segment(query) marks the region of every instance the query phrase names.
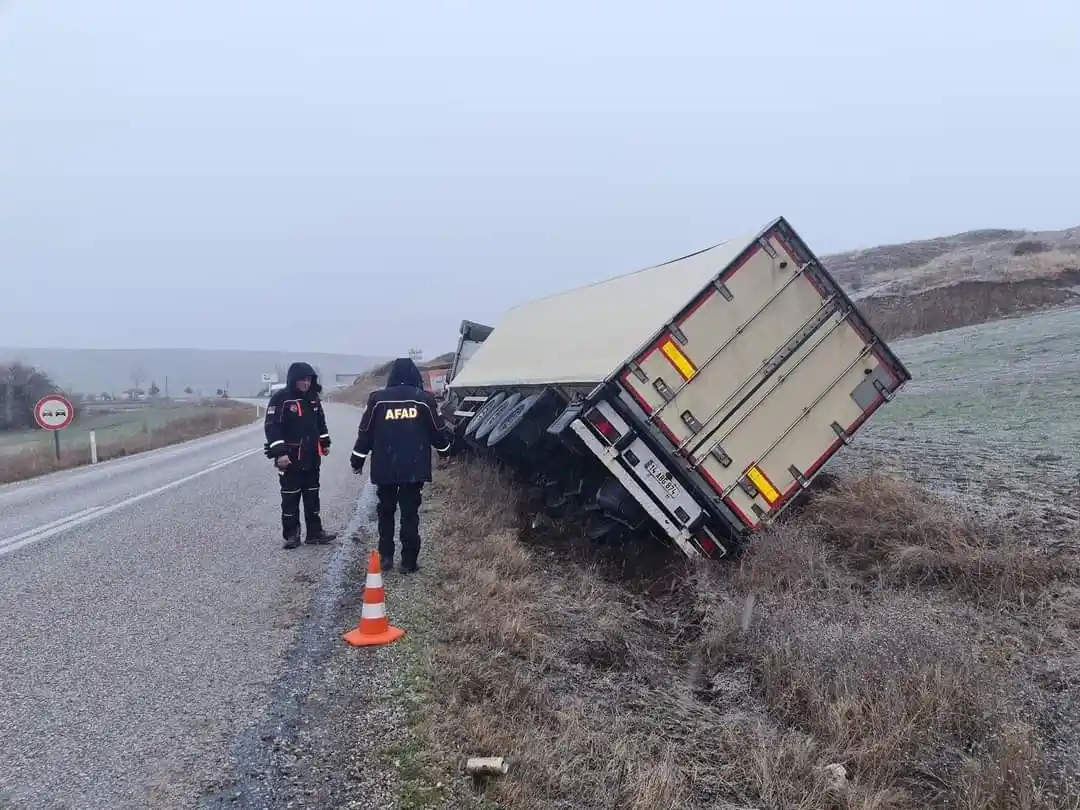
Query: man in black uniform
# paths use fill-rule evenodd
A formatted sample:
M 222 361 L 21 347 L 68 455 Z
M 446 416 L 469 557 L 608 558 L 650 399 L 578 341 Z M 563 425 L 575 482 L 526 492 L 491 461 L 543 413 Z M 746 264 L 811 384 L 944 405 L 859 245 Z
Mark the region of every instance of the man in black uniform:
M 274 394 L 268 403 L 264 425 L 266 439 L 265 452 L 273 460 L 279 476 L 281 495 L 281 514 L 285 549 L 294 549 L 300 545 L 300 505 L 302 500 L 307 531 L 307 544 L 327 544 L 336 537 L 336 533 L 325 532 L 319 515 L 320 504 L 319 492 L 321 457 L 328 453 L 331 442 L 320 397 L 321 389 L 315 369 L 307 363 L 297 362 L 288 367 L 286 387 Z
M 350 461 L 353 471 L 359 475 L 368 456 L 372 455 L 370 479 L 377 488 L 378 507 L 379 550 L 383 571 L 393 567 L 395 512 L 400 507 L 400 534 L 402 570 L 408 572 L 418 571 L 417 559 L 420 550 L 419 511 L 423 484 L 432 480 L 431 447 L 443 455 L 450 451 L 452 435 L 439 412 L 435 397 L 424 389 L 420 372 L 411 358 L 398 358 L 392 364 L 386 387 L 371 394 L 361 420 Z

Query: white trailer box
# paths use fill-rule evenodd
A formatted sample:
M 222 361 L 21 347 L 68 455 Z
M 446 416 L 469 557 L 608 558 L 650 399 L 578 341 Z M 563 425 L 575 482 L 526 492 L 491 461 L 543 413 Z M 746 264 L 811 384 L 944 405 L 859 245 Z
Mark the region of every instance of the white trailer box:
M 579 424 L 567 423 L 591 448 L 637 499 L 642 487 L 673 522 L 684 540 L 701 535 L 694 528 L 703 509 L 737 535 L 757 530 L 774 519 L 883 403 L 890 401 L 911 375 L 788 223 L 780 217 L 764 227 L 680 259 L 517 306 L 507 312 L 449 383 L 452 396 L 481 402 L 501 394 L 507 404 L 486 415 L 492 420 L 518 418 L 522 398 L 542 387 L 556 391 L 566 405 L 583 404 L 586 410 Z M 501 437 L 508 432 L 489 423 L 479 430 Z M 702 509 L 687 508 L 688 493 Z M 649 463 L 638 463 L 648 449 Z

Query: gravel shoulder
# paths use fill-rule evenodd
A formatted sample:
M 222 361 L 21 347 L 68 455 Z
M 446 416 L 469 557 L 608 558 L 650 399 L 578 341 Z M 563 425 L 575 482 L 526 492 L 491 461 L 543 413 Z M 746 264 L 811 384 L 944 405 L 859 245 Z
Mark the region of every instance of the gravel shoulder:
M 411 728 L 419 707 L 417 691 L 432 627 L 431 586 L 439 571 L 439 499 L 426 489 L 421 511 L 421 531 L 425 539 L 420 572 L 408 576 L 397 570 L 384 573 L 387 610 L 391 623 L 406 630 L 406 636 L 389 646 L 354 649 L 342 640 L 342 634 L 356 626 L 360 615 L 369 555 L 378 543 L 374 527 L 374 488 L 366 480 L 344 540 L 325 574 L 317 598 L 305 620 L 283 676 L 275 683 L 271 707 L 255 725 L 233 743 L 234 769 L 229 779 L 205 792 L 202 809 L 348 808 L 352 810 L 386 810 L 435 806 L 429 801 L 439 795 L 418 782 Z

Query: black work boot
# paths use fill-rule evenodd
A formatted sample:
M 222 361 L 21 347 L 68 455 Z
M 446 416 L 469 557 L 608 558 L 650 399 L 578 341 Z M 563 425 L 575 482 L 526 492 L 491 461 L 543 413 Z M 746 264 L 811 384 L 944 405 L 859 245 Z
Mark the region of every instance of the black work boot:
M 380 567 L 381 571 L 386 572 L 392 571 L 394 563 L 394 559 L 392 555 L 380 555 Z
M 337 533 L 332 532 L 328 532 L 322 529 L 313 532 L 309 530 L 308 535 L 305 542 L 308 544 L 329 544 L 337 537 Z
M 405 573 L 414 573 L 420 570 L 417 560 L 408 561 L 402 560 L 401 566 L 400 570 Z
M 285 549 L 295 549 L 301 545 L 301 538 L 299 530 L 297 530 L 286 537 L 283 547 Z

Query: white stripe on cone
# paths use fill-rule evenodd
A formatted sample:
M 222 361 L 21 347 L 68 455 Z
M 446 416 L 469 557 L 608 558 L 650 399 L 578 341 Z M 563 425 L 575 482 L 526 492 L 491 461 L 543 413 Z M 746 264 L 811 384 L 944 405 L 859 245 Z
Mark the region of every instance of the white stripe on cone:
M 364 603 L 362 607 L 361 619 L 380 619 L 386 617 L 385 606 L 383 602 L 375 604 Z
M 380 588 L 383 586 L 382 573 L 368 573 L 366 580 L 366 588 Z

